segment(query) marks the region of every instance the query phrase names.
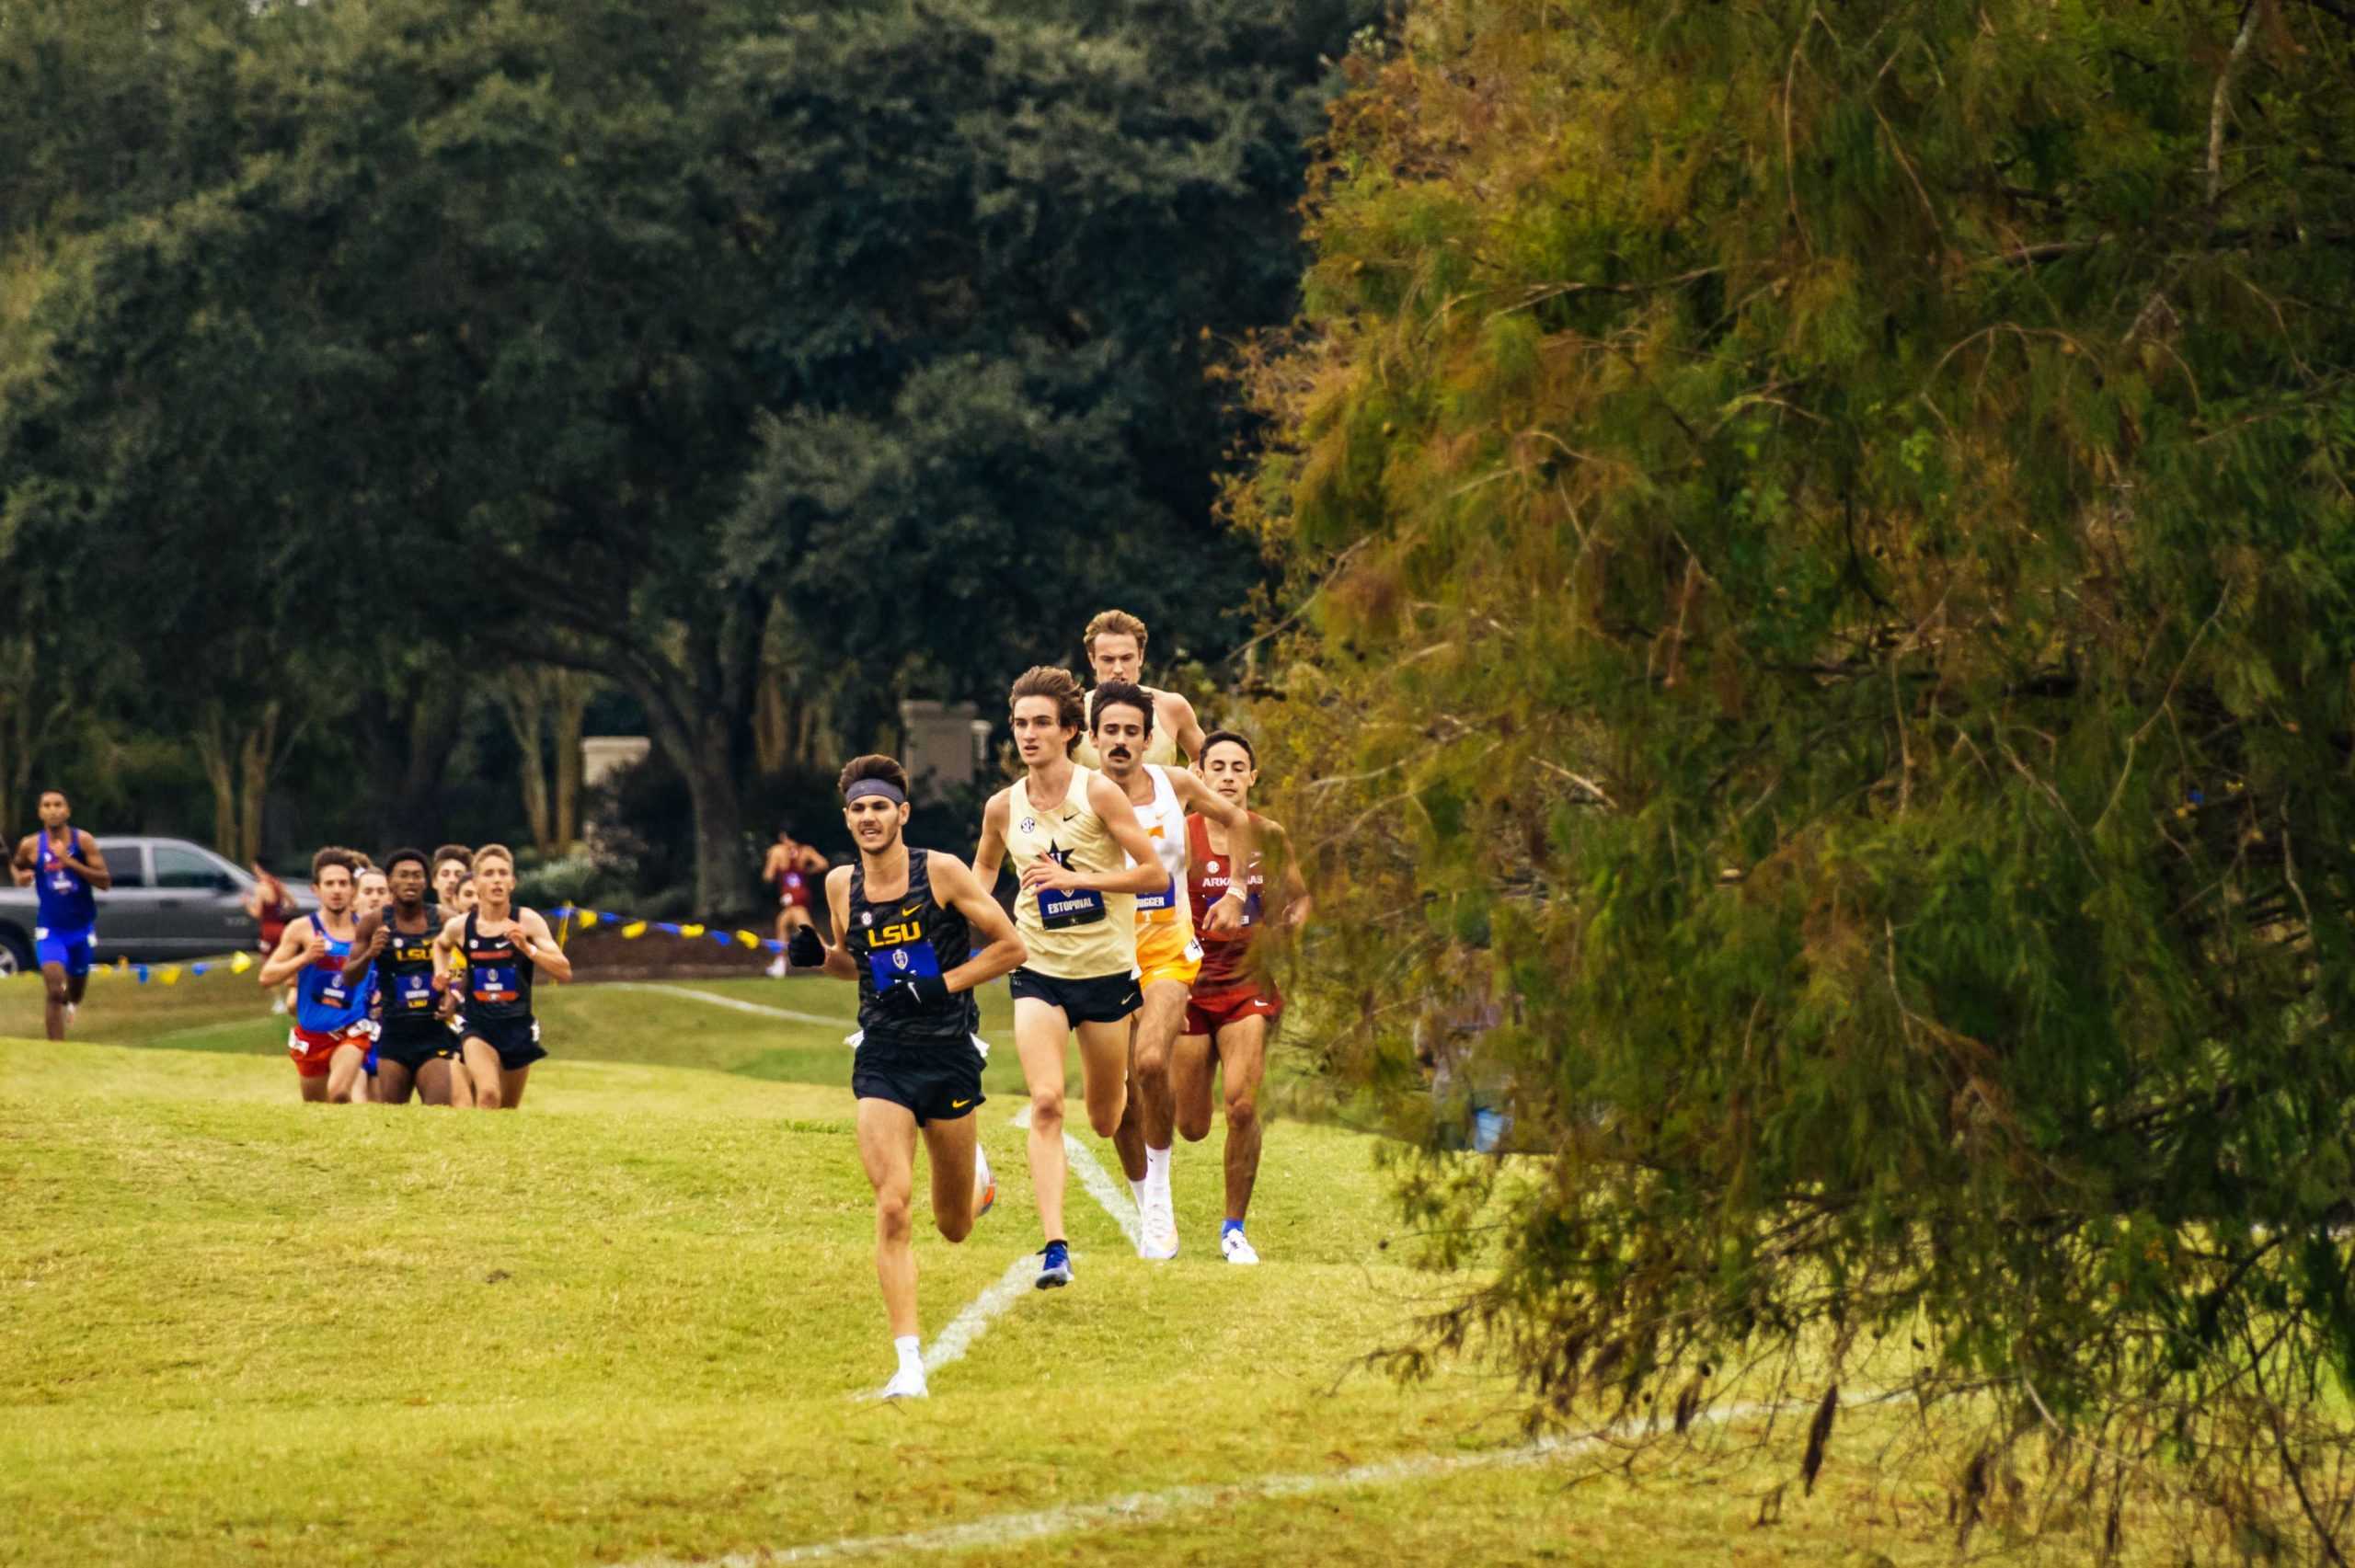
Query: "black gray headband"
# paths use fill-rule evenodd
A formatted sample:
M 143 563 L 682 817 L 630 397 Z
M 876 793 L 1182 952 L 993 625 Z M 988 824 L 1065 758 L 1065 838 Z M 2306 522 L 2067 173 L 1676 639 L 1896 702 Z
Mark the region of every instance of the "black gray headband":
M 906 796 L 902 791 L 887 780 L 879 778 L 869 778 L 857 781 L 848 787 L 844 797 L 846 807 L 865 797 L 875 795 L 883 796 L 894 805 L 903 806 L 907 804 Z

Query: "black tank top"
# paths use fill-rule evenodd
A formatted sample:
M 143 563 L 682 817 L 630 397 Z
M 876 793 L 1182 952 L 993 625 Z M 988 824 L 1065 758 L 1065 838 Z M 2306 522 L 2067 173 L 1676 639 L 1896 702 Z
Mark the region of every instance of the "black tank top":
M 978 1026 L 978 1002 L 971 990 L 956 994 L 912 1017 L 881 1017 L 878 1005 L 879 994 L 903 977 L 943 976 L 967 960 L 971 950 L 970 927 L 960 911 L 936 901 L 929 886 L 929 853 L 910 847 L 908 889 L 900 897 L 870 905 L 865 895 L 863 859 L 851 867 L 845 945 L 858 967 L 859 1024 L 870 1038 L 896 1042 L 965 1045 Z
M 508 932 L 494 937 L 482 935 L 478 929 L 478 911 L 468 911 L 464 929 L 464 944 L 466 969 L 463 1011 L 469 1019 L 530 1018 L 534 964 L 516 949 Z M 511 911 L 511 929 L 515 916 L 521 910 Z
M 388 943 L 373 962 L 374 979 L 385 1024 L 434 1023 L 438 999 L 431 987 L 434 970 L 434 944 L 444 921 L 438 905 L 424 905 L 425 930 L 414 934 L 398 930 L 396 910 L 388 904 L 383 913 Z

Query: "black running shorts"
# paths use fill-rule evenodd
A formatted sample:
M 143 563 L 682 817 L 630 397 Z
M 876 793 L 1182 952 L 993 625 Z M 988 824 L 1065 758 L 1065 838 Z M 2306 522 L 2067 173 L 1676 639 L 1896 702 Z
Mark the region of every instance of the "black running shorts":
M 1034 998 L 1063 1011 L 1070 1024 L 1117 1022 L 1127 1018 L 1140 1008 L 1142 998 L 1139 980 L 1132 972 L 1082 979 L 1064 979 L 1045 975 L 1022 966 L 1010 973 L 1010 990 L 1014 999 Z
M 464 1021 L 463 1029 L 465 1038 L 482 1040 L 497 1052 L 502 1070 L 512 1071 L 526 1067 L 548 1055 L 540 1044 L 540 1027 L 535 1018 L 468 1018 Z
M 383 1025 L 375 1051 L 381 1059 L 399 1065 L 414 1074 L 426 1061 L 438 1059 L 456 1061 L 461 1055 L 459 1039 L 439 1020 L 393 1021 Z
M 884 1100 L 909 1109 L 920 1127 L 934 1120 L 953 1120 L 967 1116 L 985 1101 L 981 1086 L 983 1054 L 974 1041 L 903 1043 L 872 1034 L 861 1034 L 855 1051 L 852 1082 L 855 1098 Z

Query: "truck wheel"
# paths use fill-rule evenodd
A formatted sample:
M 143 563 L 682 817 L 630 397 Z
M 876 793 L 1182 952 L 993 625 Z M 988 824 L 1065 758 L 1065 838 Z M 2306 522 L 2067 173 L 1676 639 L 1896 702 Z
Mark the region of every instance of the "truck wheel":
M 33 954 L 30 943 L 24 935 L 10 928 L 0 927 L 0 980 L 34 971 Z

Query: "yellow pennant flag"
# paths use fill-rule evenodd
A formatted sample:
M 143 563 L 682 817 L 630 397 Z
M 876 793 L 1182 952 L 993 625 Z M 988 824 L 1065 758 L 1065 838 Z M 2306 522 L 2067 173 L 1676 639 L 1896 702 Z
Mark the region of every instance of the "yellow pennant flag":
M 699 938 L 706 934 L 706 927 L 698 923 L 684 924 L 680 927 L 679 934 L 685 938 Z
M 176 984 L 181 976 L 181 967 L 178 965 L 166 965 L 156 971 L 156 977 L 162 984 L 168 986 Z
M 233 973 L 242 975 L 254 967 L 255 961 L 249 954 L 241 951 L 233 956 L 228 966 Z
M 633 921 L 622 927 L 621 935 L 626 939 L 635 939 L 644 935 L 648 928 L 648 922 L 642 920 Z
M 758 949 L 762 940 L 757 934 L 750 931 L 739 929 L 735 933 L 735 940 L 746 949 Z
M 592 910 L 583 910 L 579 912 L 579 923 L 582 930 L 593 929 L 599 922 L 602 917 L 599 911 Z

